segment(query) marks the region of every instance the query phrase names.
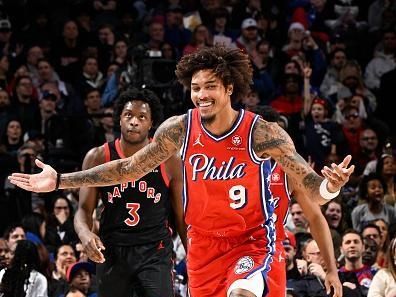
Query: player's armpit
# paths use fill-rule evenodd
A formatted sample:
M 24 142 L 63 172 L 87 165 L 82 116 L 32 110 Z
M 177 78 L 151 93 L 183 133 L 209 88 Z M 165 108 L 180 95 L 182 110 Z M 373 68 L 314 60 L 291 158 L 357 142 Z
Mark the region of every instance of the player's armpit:
M 256 154 L 264 158 L 271 157 L 277 161 L 288 176 L 293 178 L 295 180 L 294 187 L 298 188 L 307 194 L 318 199 L 320 182 L 324 179 L 317 174 L 316 174 L 306 161 L 298 154 L 291 138 L 280 126 L 275 123 L 270 123 L 261 119 L 255 124 L 253 136 L 253 148 Z

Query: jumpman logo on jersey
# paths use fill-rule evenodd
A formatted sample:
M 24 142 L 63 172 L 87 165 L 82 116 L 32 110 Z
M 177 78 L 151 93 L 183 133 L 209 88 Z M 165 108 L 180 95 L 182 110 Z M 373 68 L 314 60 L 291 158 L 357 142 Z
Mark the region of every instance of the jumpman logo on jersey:
M 201 147 L 205 147 L 204 146 L 201 141 L 200 138 L 201 138 L 201 134 L 200 132 L 197 138 L 193 144 L 193 146 L 200 145 Z

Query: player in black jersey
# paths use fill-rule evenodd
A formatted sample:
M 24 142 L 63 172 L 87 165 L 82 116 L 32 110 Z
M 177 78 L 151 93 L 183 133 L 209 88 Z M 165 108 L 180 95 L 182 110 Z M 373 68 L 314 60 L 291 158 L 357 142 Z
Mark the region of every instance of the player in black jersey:
M 181 160 L 178 156 L 174 156 L 141 179 L 113 186 L 93 188 L 80 188 L 79 208 L 75 216 L 75 229 L 90 259 L 97 262 L 98 293 L 100 297 L 127 297 L 131 296 L 164 297 L 173 296 L 172 261 L 172 246 L 171 233 L 168 223 L 171 205 L 175 214 L 177 230 L 185 244 L 185 226 L 183 221 Z M 121 138 L 90 150 L 85 157 L 82 168 L 87 169 L 114 160 L 131 156 L 150 142 L 149 131 L 160 123 L 162 114 L 162 108 L 159 100 L 155 94 L 147 89 L 139 90 L 132 88 L 121 93 L 115 107 L 115 118 L 119 120 L 121 128 Z M 101 197 L 104 207 L 101 217 L 99 236 L 92 232 L 92 215 L 99 199 Z

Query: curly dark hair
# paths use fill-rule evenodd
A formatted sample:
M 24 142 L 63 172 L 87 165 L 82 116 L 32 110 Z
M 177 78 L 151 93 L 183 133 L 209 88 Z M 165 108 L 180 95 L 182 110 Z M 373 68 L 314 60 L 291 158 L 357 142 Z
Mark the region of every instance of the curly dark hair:
M 249 56 L 239 49 L 232 49 L 219 45 L 211 47 L 205 47 L 191 54 L 183 56 L 177 66 L 175 73 L 180 83 L 187 88 L 190 88 L 192 77 L 195 73 L 201 70 L 212 70 L 216 77 L 220 79 L 225 87 L 229 85 L 233 85 L 233 92 L 230 99 L 235 102 L 243 98 L 250 90 L 250 85 L 252 82 L 253 69 L 250 63 Z
M 163 118 L 163 107 L 160 100 L 154 92 L 148 89 L 142 89 L 140 90 L 134 87 L 130 87 L 122 91 L 121 91 L 115 103 L 114 108 L 114 120 L 116 125 L 119 125 L 120 118 L 122 111 L 124 108 L 126 103 L 128 102 L 137 100 L 145 102 L 150 106 L 151 116 L 153 123 L 153 128 L 156 128 L 162 122 Z
M 385 194 L 387 190 L 387 185 L 383 178 L 378 174 L 376 173 L 370 173 L 369 175 L 363 176 L 363 177 L 359 185 L 359 193 L 360 199 L 364 200 L 367 202 L 368 202 L 367 195 L 368 195 L 368 191 L 367 186 L 368 188 L 368 183 L 373 180 L 379 180 L 383 188 Z
M 24 297 L 26 294 L 24 286 L 26 284 L 28 284 L 29 280 L 30 272 L 33 270 L 39 271 L 38 270 L 40 263 L 38 252 L 35 244 L 30 241 L 26 240 L 20 240 L 17 244 L 14 256 L 12 260 L 9 268 L 5 271 L 0 287 L 0 291 L 4 297 Z

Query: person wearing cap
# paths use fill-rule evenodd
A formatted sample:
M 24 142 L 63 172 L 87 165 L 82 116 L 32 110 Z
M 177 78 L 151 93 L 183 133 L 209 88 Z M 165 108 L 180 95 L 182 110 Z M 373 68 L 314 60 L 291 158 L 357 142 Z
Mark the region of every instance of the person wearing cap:
M 11 39 L 12 32 L 12 28 L 11 23 L 8 19 L 0 19 L 0 53 L 9 54 L 5 49 L 9 48 Z
M 310 100 L 304 100 L 311 102 L 309 112 L 306 116 L 304 122 L 305 123 L 303 132 L 305 141 L 306 154 L 310 157 L 314 165 L 314 169 L 319 172 L 322 167 L 328 163 L 327 160 L 332 157 L 337 159 L 345 153 L 343 149 L 346 145 L 345 140 L 341 131 L 341 126 L 330 118 L 330 109 L 329 102 L 325 99 L 317 96 Z M 309 97 L 311 98 L 311 93 Z
M 91 275 L 95 274 L 95 270 L 94 265 L 88 262 L 76 262 L 69 266 L 66 274 L 67 280 L 69 284 L 69 291 L 73 292 L 74 291 L 79 291 L 84 294 L 88 297 L 95 297 L 97 296 L 96 292 L 90 292 L 90 289 L 92 280 Z
M 241 33 L 239 37 L 237 38 L 236 43 L 237 47 L 241 49 L 247 53 L 247 54 L 252 55 L 256 48 L 257 43 L 261 40 L 260 36 L 258 34 L 258 29 L 256 20 L 252 18 L 247 18 L 242 21 L 241 26 Z

